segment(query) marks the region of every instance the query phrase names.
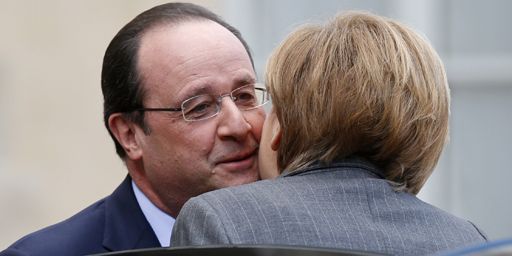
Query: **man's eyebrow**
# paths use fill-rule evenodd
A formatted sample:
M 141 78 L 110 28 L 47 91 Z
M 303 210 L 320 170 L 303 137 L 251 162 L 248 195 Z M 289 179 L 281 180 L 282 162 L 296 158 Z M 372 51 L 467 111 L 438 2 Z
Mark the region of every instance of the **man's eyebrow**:
M 212 86 L 207 84 L 206 84 L 201 85 L 201 86 L 193 88 L 194 89 L 189 90 L 180 97 L 180 100 L 183 101 L 188 99 L 192 97 L 204 94 L 211 94 L 213 91 Z
M 194 87 L 189 90 L 180 97 L 178 97 L 178 104 L 179 103 L 192 97 L 204 94 L 213 94 L 217 93 L 215 90 L 213 85 L 207 83 Z M 245 85 L 252 84 L 256 82 L 256 78 L 252 76 L 247 74 L 234 79 L 234 86 L 232 90 Z
M 254 76 L 247 75 L 245 75 L 236 79 L 236 84 L 240 86 L 250 84 L 252 84 L 256 82 L 256 78 L 252 77 Z

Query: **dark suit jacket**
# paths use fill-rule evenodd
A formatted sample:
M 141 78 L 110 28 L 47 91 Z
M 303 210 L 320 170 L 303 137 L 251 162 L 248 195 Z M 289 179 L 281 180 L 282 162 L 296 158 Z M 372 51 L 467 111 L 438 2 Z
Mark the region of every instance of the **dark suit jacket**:
M 183 207 L 174 225 L 171 244 L 175 246 L 225 244 L 272 244 L 338 248 L 386 253 L 394 255 L 423 255 L 475 243 L 483 243 L 486 239 L 472 223 L 454 216 L 422 201 L 412 194 L 395 191 L 389 183 L 381 177 L 379 170 L 369 163 L 359 160 L 350 160 L 326 166 L 314 166 L 305 170 L 285 175 L 274 180 L 265 180 L 250 184 L 213 191 L 191 199 Z
M 13 255 L 81 255 L 140 248 L 159 247 L 159 242 L 151 227 L 145 218 L 136 200 L 131 184 L 131 180 L 128 175 L 118 188 L 109 196 L 95 203 L 68 219 L 23 237 L 5 250 L 0 252 L 0 256 Z

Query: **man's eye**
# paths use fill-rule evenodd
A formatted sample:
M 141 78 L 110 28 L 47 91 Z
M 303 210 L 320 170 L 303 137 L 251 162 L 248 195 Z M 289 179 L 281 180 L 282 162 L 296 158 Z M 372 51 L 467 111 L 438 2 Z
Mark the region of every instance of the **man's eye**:
M 208 110 L 212 108 L 212 104 L 208 103 L 201 103 L 197 105 L 188 110 L 187 113 L 200 114 L 207 112 Z
M 255 95 L 254 94 L 243 92 L 245 93 L 240 93 L 236 95 L 236 100 L 241 101 L 250 101 L 255 99 Z

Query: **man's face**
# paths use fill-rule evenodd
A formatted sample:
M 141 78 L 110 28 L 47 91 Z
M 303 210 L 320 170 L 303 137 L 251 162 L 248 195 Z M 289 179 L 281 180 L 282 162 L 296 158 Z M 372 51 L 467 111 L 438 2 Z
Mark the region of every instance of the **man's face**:
M 175 216 L 184 202 L 191 197 L 215 189 L 252 182 L 258 179 L 258 167 L 257 154 L 265 112 L 260 108 L 241 112 L 228 96 L 221 100 L 221 111 L 217 116 L 201 121 L 189 122 L 184 120 L 181 112 L 145 112 L 145 121 L 150 130 L 150 134 L 144 134 L 141 130 L 137 130 L 136 137 L 142 150 L 141 163 L 143 167 L 135 182 L 154 203 L 165 211 Z M 210 21 L 187 21 L 178 25 L 162 25 L 149 30 L 142 38 L 138 54 L 138 70 L 142 78 L 142 85 L 146 93 L 143 101 L 144 107 L 151 108 L 179 107 L 184 100 L 200 94 L 224 95 L 239 87 L 255 82 L 256 77 L 248 55 L 240 41 L 226 29 L 218 24 Z

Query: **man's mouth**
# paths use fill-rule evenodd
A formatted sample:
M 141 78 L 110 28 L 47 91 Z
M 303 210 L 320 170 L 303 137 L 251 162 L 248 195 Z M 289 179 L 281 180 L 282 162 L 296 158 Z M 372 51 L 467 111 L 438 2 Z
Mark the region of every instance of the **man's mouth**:
M 226 157 L 222 159 L 216 163 L 216 167 L 219 168 L 225 169 L 229 171 L 243 171 L 252 168 L 257 160 L 257 150 L 253 150 L 253 151 L 246 153 L 242 153 Z

